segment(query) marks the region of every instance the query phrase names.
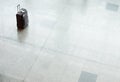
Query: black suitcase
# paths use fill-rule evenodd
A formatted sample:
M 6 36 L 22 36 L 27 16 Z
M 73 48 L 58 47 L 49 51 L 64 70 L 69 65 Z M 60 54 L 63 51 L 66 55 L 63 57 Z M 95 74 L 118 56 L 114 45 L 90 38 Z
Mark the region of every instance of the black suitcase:
M 21 9 L 19 4 L 17 7 L 17 10 L 16 18 L 17 22 L 17 29 L 20 30 L 21 30 L 27 27 L 28 25 L 28 21 L 29 23 L 28 18 L 28 14 L 26 9 L 22 8 Z

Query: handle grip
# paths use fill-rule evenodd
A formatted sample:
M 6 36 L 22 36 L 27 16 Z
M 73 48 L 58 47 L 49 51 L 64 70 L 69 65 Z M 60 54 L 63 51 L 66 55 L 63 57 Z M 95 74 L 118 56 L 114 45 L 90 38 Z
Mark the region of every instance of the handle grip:
M 20 4 L 18 4 L 17 7 L 17 13 L 20 9 Z

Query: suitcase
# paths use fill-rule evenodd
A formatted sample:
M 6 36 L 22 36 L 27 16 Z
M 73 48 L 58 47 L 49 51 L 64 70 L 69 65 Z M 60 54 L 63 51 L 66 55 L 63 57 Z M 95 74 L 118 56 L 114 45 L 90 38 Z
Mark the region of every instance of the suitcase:
M 22 8 L 20 8 L 20 5 L 17 5 L 17 12 L 16 16 L 17 24 L 17 29 L 20 30 L 25 29 L 28 25 L 28 21 L 29 23 L 28 18 L 28 13 L 26 9 Z

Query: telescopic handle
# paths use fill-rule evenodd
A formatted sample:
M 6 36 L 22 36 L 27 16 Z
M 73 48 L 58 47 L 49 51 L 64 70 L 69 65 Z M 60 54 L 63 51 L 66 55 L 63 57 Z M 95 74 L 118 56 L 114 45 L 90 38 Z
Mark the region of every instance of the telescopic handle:
M 17 7 L 17 13 L 20 9 L 20 4 L 18 4 Z

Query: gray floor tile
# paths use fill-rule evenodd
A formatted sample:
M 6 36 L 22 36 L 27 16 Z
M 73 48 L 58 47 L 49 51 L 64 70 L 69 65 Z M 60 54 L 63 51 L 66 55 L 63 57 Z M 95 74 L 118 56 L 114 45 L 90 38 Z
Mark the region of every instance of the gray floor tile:
M 82 71 L 82 73 L 81 74 L 78 82 L 96 82 L 97 78 L 97 76 L 98 75 L 94 74 L 88 72 Z
M 119 5 L 112 3 L 107 3 L 106 8 L 109 10 L 114 11 L 118 11 L 119 9 Z

